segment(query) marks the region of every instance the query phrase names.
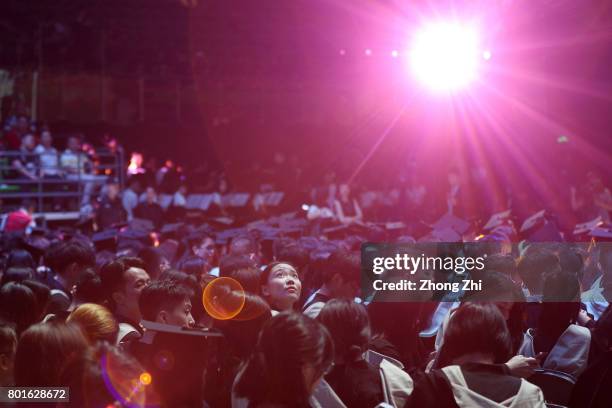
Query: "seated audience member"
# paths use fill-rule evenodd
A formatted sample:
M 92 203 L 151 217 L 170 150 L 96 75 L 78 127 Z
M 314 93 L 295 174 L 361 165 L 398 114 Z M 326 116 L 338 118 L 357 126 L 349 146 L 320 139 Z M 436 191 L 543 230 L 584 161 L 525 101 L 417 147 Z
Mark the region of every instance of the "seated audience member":
M 160 323 L 184 327 L 193 327 L 195 322 L 191 313 L 192 306 L 191 301 L 193 294 L 189 288 L 175 281 L 166 279 L 167 280 L 154 281 L 150 282 L 142 291 L 140 295 L 139 302 L 140 311 L 143 319 Z
M 352 299 L 359 294 L 360 272 L 360 261 L 359 256 L 349 252 L 341 251 L 337 251 L 330 256 L 323 271 L 323 286 L 316 291 L 305 303 L 303 307 L 303 313 L 312 318 L 315 318 L 320 310 L 328 300 L 335 298 L 347 298 Z
M 211 321 L 202 303 L 203 287 L 199 281 L 193 276 L 181 271 L 170 269 L 161 274 L 158 280 L 171 280 L 180 284 L 190 289 L 192 295 L 190 299 L 192 307 L 191 312 L 196 325 L 199 327 L 210 327 Z
M 509 359 L 512 354 L 511 339 L 502 315 L 498 308 L 489 304 L 465 303 L 458 308 L 449 322 L 444 341 L 439 353 L 437 368 L 423 375 L 415 377 L 414 391 L 408 399 L 406 407 L 457 407 L 464 408 L 480 406 L 493 407 L 511 406 L 538 407 L 543 408 L 545 404 L 541 390 L 523 379 L 511 376 L 509 366 L 503 363 Z
M 335 354 L 333 369 L 325 375 L 325 380 L 344 404 L 348 407 L 373 407 L 383 401 L 396 406 L 403 406 L 406 398 L 412 389 L 412 379 L 397 366 L 386 361 L 379 366 L 375 366 L 366 360 L 364 354 L 368 348 L 371 333 L 368 315 L 364 306 L 347 299 L 331 299 L 320 311 L 317 320 L 327 328 L 334 343 Z M 391 396 L 385 396 L 383 389 L 395 389 Z M 384 377 L 385 384 L 381 382 Z
M 369 347 L 370 350 L 394 359 L 402 363 L 406 370 L 425 368 L 425 360 L 428 354 L 419 336 L 420 328 L 419 323 L 423 308 L 420 303 L 412 302 L 380 302 L 375 300 L 367 306 L 368 315 L 371 323 L 372 337 Z M 402 316 L 402 324 L 397 324 L 397 316 Z
M 232 393 L 232 407 L 286 407 L 305 408 L 311 406 L 309 401 L 316 386 L 332 365 L 334 353 L 332 340 L 327 330 L 319 323 L 298 313 L 281 313 L 270 320 L 263 326 L 254 352 L 237 376 Z
M 50 294 L 49 288 L 45 285 L 37 281 L 31 280 L 25 280 L 20 283 L 30 288 L 36 299 L 36 321 L 41 321 L 47 314 L 47 310 L 51 299 Z
M 28 268 L 34 270 L 36 266 L 35 262 L 31 254 L 27 250 L 23 249 L 13 249 L 9 254 L 5 264 L 5 269 L 8 269 L 12 267 L 24 268 Z
M 145 193 L 145 201 L 139 204 L 134 210 L 134 217 L 143 219 L 148 220 L 152 222 L 156 229 L 158 229 L 162 226 L 163 222 L 164 213 L 162 208 L 157 202 L 157 195 L 154 188 L 148 187 Z
M 152 279 L 157 279 L 160 275 L 162 273 L 169 269 L 170 269 L 170 262 L 161 253 L 158 248 L 150 247 L 145 247 L 138 253 L 138 257 L 143 261 L 145 265 L 145 269 L 151 278 Z
M 217 264 L 217 252 L 214 240 L 211 236 L 204 234 L 195 234 L 187 238 L 187 249 L 183 257 L 183 260 L 194 257 L 201 258 L 207 265 L 207 273 L 210 273 L 211 269 Z
M 537 248 L 532 251 L 528 251 L 524 256 L 520 258 L 517 267 L 519 275 L 523 282 L 525 295 L 528 302 L 539 302 L 542 298 L 543 283 L 546 275 L 561 270 L 558 257 L 553 253 L 544 249 Z
M 258 243 L 251 237 L 247 235 L 243 235 L 233 238 L 229 246 L 229 254 L 236 256 L 243 256 L 248 258 L 252 260 L 259 266 L 261 261 L 261 256 Z
M 557 272 L 547 276 L 545 281 L 542 308 L 539 321 L 537 326 L 528 330 L 525 334 L 523 343 L 518 353 L 528 357 L 535 357 L 539 353 L 547 354 L 541 363 L 543 368 L 561 371 L 578 377 L 587 366 L 591 340 L 590 330 L 575 324 L 580 310 L 580 286 L 576 275 L 562 272 Z
M 72 298 L 72 291 L 82 272 L 87 268 L 95 266 L 95 257 L 93 249 L 89 246 L 76 240 L 66 242 L 60 242 L 55 244 L 50 247 L 44 257 L 45 264 L 50 268 L 52 273 L 46 277 L 45 283 L 51 290 L 51 295 L 52 299 L 49 308 L 49 313 L 56 313 L 66 311 L 66 305 L 70 305 Z
M 477 269 L 470 271 L 471 278 L 475 280 L 484 278 L 479 274 L 485 274 L 491 271 L 502 273 L 514 280 L 517 278 L 517 267 L 516 262 L 513 256 L 500 254 L 494 254 L 486 257 L 484 263 L 485 267 L 484 270 L 479 272 Z
M 339 198 L 334 201 L 334 211 L 339 221 L 343 224 L 347 225 L 361 222 L 363 218 L 363 213 L 356 199 L 351 194 L 350 187 L 346 184 L 340 184 L 339 189 Z
M 227 302 L 230 303 L 239 302 L 244 297 L 244 305 L 234 318 L 226 320 L 213 320 L 213 327 L 221 331 L 224 336 L 224 341 L 219 343 L 219 347 L 210 360 L 206 372 L 205 390 L 206 400 L 210 406 L 216 406 L 223 407 L 231 405 L 231 393 L 232 385 L 240 367 L 250 356 L 254 350 L 261 327 L 271 318 L 270 308 L 266 301 L 256 294 L 248 293 L 243 294 L 232 290 L 228 296 L 236 298 Z
M 83 193 L 80 204 L 81 206 L 90 205 L 91 197 L 97 184 L 106 181 L 106 176 L 92 174 L 93 164 L 90 158 L 83 150 L 82 141 L 80 136 L 72 136 L 68 138 L 67 147 L 60 157 L 60 165 L 68 180 L 82 183 L 83 187 Z
M 117 182 L 111 179 L 107 183 L 105 193 L 99 202 L 96 211 L 96 222 L 100 230 L 106 229 L 114 225 L 126 221 L 127 215 L 120 199 L 119 194 L 119 186 Z
M 37 180 L 39 175 L 38 172 L 39 165 L 38 156 L 35 151 L 35 137 L 31 134 L 25 134 L 21 140 L 20 155 L 12 161 L 13 168 L 17 171 L 18 177 L 33 180 Z
M 9 213 L 6 218 L 2 232 L 27 232 L 36 225 L 34 218 L 34 214 L 36 206 L 34 201 L 25 199 L 18 209 Z
M 94 345 L 98 342 L 105 341 L 111 344 L 116 344 L 119 326 L 112 314 L 107 308 L 98 304 L 90 303 L 85 303 L 80 305 L 74 310 L 71 313 L 66 320 L 67 323 L 74 323 L 81 327 L 83 332 L 90 344 Z
M 0 387 L 14 386 L 14 363 L 17 345 L 17 336 L 14 327 L 11 323 L 0 321 Z
M 201 283 L 204 276 L 208 274 L 207 270 L 208 268 L 207 263 L 201 257 L 192 256 L 181 261 L 178 265 L 178 269 L 194 277 Z
M 134 217 L 133 213 L 134 209 L 138 206 L 139 196 L 141 188 L 140 183 L 135 177 L 131 177 L 127 182 L 127 188 L 123 191 L 122 196 L 122 203 L 123 207 L 126 212 L 128 221 L 131 221 Z
M 260 276 L 261 292 L 262 296 L 269 304 L 274 314 L 283 311 L 288 311 L 293 310 L 301 295 L 301 283 L 298 273 L 292 265 L 282 262 L 273 262 L 266 267 Z
M 29 327 L 39 320 L 37 300 L 35 294 L 29 287 L 22 283 L 12 282 L 8 282 L 0 288 L 0 317 L 14 324 L 18 336 Z
M 138 258 L 123 257 L 107 264 L 101 269 L 100 274 L 103 291 L 109 304 L 110 308 L 119 324 L 119 333 L 117 339 L 119 343 L 128 341 L 134 337 L 142 333 L 140 322 L 142 318 L 139 306 L 139 297 L 143 289 L 150 282 L 150 277 L 144 269 L 144 263 Z
M 103 305 L 106 303 L 106 299 L 102 285 L 102 282 L 99 274 L 93 268 L 86 268 L 81 274 L 75 285 L 74 294 L 74 298 L 71 306 L 76 307 L 85 303 L 94 303 Z M 109 262 L 108 260 L 105 264 Z
M 40 168 L 40 176 L 44 178 L 53 179 L 57 179 L 61 175 L 59 163 L 59 157 L 57 149 L 53 145 L 53 138 L 49 130 L 45 130 L 41 132 L 40 143 L 35 149 L 34 152 L 39 156 Z
M 52 387 L 63 386 L 59 380 L 59 373 L 70 357 L 84 351 L 87 347 L 87 342 L 78 326 L 52 322 L 54 323 L 40 323 L 31 327 L 20 336 L 15 358 L 15 385 L 19 387 Z
M 245 256 L 233 255 L 227 255 L 222 257 L 219 263 L 219 267 L 218 276 L 231 276 L 233 272 L 240 269 L 251 268 L 257 268 L 256 263 L 251 259 Z M 214 275 L 212 270 L 210 273 Z
M 106 343 L 98 343 L 92 347 L 82 350 L 75 354 L 73 358 L 68 361 L 61 371 L 59 378 L 60 385 L 70 388 L 70 401 L 66 404 L 62 402 L 61 406 L 80 408 L 114 407 L 125 406 L 144 407 L 148 403 L 154 404 L 155 400 L 147 399 L 148 392 L 146 385 L 142 383 L 141 376 L 145 371 L 135 359 L 118 348 Z M 129 398 L 130 403 L 125 402 Z
M 240 283 L 244 291 L 254 294 L 259 295 L 261 294 L 261 276 L 264 273 L 257 268 L 253 267 L 247 267 L 234 270 L 227 276 L 234 279 L 239 283 Z
M 2 278 L 0 281 L 0 287 L 9 282 L 22 282 L 26 280 L 34 279 L 34 273 L 33 269 L 24 267 L 10 267 L 2 274 Z

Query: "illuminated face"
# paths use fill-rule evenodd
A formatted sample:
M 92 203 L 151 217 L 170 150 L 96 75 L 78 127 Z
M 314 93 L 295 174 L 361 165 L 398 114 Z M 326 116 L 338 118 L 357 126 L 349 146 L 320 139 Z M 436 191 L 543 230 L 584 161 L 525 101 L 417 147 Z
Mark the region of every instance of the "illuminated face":
M 201 242 L 199 246 L 194 246 L 192 249 L 195 255 L 203 259 L 208 263 L 212 263 L 215 256 L 216 251 L 216 247 L 214 242 L 209 236 Z
M 135 314 L 139 314 L 139 308 L 138 301 L 143 288 L 150 282 L 150 278 L 148 274 L 144 269 L 133 267 L 124 272 L 124 279 L 125 285 L 123 291 L 118 298 L 114 299 L 125 309 Z
M 192 307 L 190 299 L 186 298 L 169 311 L 162 310 L 158 315 L 158 322 L 166 324 L 178 326 L 183 327 L 193 327 L 195 323 L 194 319 L 191 313 Z
M 292 309 L 294 304 L 299 300 L 301 293 L 301 283 L 297 271 L 290 264 L 282 263 L 275 266 L 269 274 L 267 282 L 262 287 L 262 293 L 268 300 L 271 305 L 281 310 L 288 310 Z

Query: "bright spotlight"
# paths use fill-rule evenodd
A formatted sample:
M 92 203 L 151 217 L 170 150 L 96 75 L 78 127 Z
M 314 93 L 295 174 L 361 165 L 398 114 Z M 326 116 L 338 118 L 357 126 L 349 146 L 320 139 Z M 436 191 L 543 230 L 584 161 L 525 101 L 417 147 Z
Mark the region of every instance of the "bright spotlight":
M 391 52 L 391 56 L 394 58 L 397 58 L 399 54 L 400 53 L 396 50 L 392 50 Z
M 371 56 L 372 54 L 372 50 L 370 49 L 366 49 L 365 51 L 365 55 L 367 56 Z
M 455 23 L 434 23 L 425 26 L 415 35 L 409 57 L 412 70 L 417 79 L 434 90 L 445 91 L 457 90 L 466 86 L 476 78 L 480 58 L 478 33 L 475 28 Z
M 488 61 L 489 60 L 491 59 L 492 55 L 490 51 L 489 50 L 485 50 L 482 55 L 484 59 Z

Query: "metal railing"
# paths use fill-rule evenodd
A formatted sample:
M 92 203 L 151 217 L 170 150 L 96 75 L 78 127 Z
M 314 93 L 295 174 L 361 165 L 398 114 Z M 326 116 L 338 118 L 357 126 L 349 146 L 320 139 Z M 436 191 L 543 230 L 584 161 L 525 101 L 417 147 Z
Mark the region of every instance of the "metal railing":
M 84 194 L 89 193 L 92 199 L 97 188 L 105 183 L 109 177 L 115 178 L 123 190 L 125 180 L 125 164 L 123 150 L 112 152 L 107 149 L 98 149 L 94 151 L 93 157 L 82 151 L 74 153 L 70 152 L 56 153 L 58 166 L 47 166 L 41 165 L 41 156 L 53 154 L 47 153 L 38 154 L 31 151 L 0 151 L 0 199 L 2 203 L 2 212 L 13 206 L 17 207 L 26 199 L 34 200 L 37 213 L 52 212 L 47 210 L 53 207 L 53 202 L 58 203 L 55 207 L 60 206 L 62 212 L 79 210 L 80 204 L 76 208 L 70 203 L 70 199 L 82 200 Z M 76 156 L 76 166 L 70 166 L 62 165 L 62 157 L 67 158 L 66 154 Z M 27 170 L 33 177 L 24 174 L 23 170 Z M 55 174 L 44 174 L 45 170 Z M 99 162 L 94 162 L 93 158 Z M 17 162 L 21 163 L 20 167 Z

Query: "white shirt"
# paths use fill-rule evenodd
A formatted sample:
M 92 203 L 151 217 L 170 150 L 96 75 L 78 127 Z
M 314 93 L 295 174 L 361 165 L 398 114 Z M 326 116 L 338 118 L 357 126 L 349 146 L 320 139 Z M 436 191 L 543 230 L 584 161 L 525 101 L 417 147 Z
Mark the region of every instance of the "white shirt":
M 59 167 L 59 158 L 57 150 L 53 147 L 46 148 L 42 145 L 38 145 L 35 149 L 34 152 L 39 155 L 40 167 L 45 175 L 57 175 Z

